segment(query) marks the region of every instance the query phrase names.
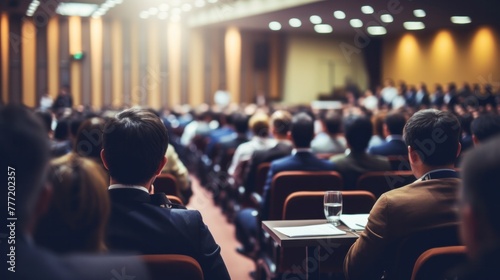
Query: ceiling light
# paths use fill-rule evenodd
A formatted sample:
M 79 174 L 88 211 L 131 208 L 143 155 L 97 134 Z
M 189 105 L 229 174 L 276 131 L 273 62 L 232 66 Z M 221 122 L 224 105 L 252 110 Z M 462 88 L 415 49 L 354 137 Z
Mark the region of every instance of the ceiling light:
M 408 21 L 403 23 L 404 28 L 408 30 L 421 30 L 425 28 L 425 26 L 423 22 L 415 21 Z
M 40 1 L 38 0 L 33 0 L 28 7 L 27 12 L 26 10 L 26 15 L 29 16 L 33 16 L 35 12 L 40 4 Z
M 269 23 L 269 28 L 274 31 L 276 31 L 281 30 L 281 26 L 282 27 L 280 23 L 276 21 L 273 21 Z
M 471 18 L 467 16 L 452 16 L 451 18 L 451 22 L 455 24 L 467 24 L 471 23 Z
M 386 28 L 382 26 L 370 26 L 367 28 L 367 32 L 371 35 L 383 35 L 387 33 Z
M 186 3 L 182 5 L 182 9 L 185 13 L 186 12 L 190 11 L 192 7 L 191 4 L 187 3 Z
M 420 17 L 418 18 L 424 17 L 426 16 L 426 12 L 422 9 L 417 9 L 413 11 L 413 13 L 415 17 Z
M 65 16 L 74 16 L 87 17 L 92 16 L 93 12 L 97 10 L 98 6 L 97 4 L 79 3 L 59 3 L 59 4 L 56 9 L 56 13 Z
M 367 14 L 372 14 L 374 13 L 374 9 L 370 6 L 368 5 L 364 5 L 366 6 L 362 6 L 361 9 L 362 13 Z
M 149 16 L 149 12 L 147 11 L 142 11 L 139 15 L 140 18 L 143 19 L 147 19 Z
M 314 26 L 314 30 L 318 33 L 331 33 L 333 30 L 332 26 L 328 24 L 318 24 Z
M 150 7 L 152 8 L 148 8 L 150 9 L 148 10 L 150 15 L 156 15 L 158 12 L 158 8 L 154 7 Z
M 292 28 L 293 27 L 297 28 L 301 26 L 301 24 L 302 24 L 300 19 L 296 18 L 292 18 L 289 20 L 289 24 Z
M 333 15 L 336 19 L 344 19 L 346 18 L 346 14 L 342 11 L 338 10 L 334 12 Z
M 359 19 L 351 19 L 350 21 L 350 25 L 355 28 L 359 28 L 363 26 L 363 22 Z
M 322 22 L 322 20 L 320 16 L 316 15 L 312 15 L 310 18 L 310 22 L 314 24 L 321 24 Z
M 380 16 L 381 21 L 385 23 L 389 23 L 393 22 L 393 18 L 392 15 L 388 14 L 384 14 Z
M 169 5 L 164 3 L 159 5 L 159 10 L 163 12 L 168 11 L 169 7 Z

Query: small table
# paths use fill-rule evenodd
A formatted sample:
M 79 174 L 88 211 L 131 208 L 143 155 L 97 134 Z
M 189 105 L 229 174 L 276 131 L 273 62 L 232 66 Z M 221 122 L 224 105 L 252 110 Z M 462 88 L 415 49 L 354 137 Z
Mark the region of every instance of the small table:
M 328 222 L 324 219 L 319 219 L 315 220 L 290 220 L 268 221 L 262 221 L 262 227 L 273 239 L 276 242 L 283 248 L 290 247 L 306 247 L 306 259 L 314 260 L 315 252 L 316 251 L 318 255 L 321 247 L 333 247 L 341 245 L 350 245 L 354 243 L 359 236 L 356 232 L 351 231 L 347 226 L 343 225 L 337 226 L 341 230 L 346 231 L 346 235 L 321 236 L 299 237 L 289 237 L 275 230 L 276 227 L 287 227 L 300 226 L 315 225 Z M 317 269 L 309 269 L 309 262 L 306 262 L 307 264 L 305 268 L 306 272 L 306 276 L 308 280 L 315 279 L 319 279 L 320 275 L 320 262 L 317 260 Z

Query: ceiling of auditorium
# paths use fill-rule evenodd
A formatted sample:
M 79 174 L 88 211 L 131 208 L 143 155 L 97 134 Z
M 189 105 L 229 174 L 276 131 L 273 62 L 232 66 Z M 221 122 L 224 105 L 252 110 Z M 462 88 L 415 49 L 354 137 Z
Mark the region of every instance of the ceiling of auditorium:
M 135 18 L 139 20 L 158 20 L 160 11 L 145 18 L 140 18 L 141 12 L 147 13 L 151 8 L 158 8 L 162 4 L 169 4 L 168 11 L 162 12 L 167 17 L 164 21 L 173 20 L 174 8 L 179 15 L 176 19 L 190 26 L 235 26 L 242 29 L 269 30 L 269 22 L 276 21 L 281 24 L 281 32 L 314 32 L 314 25 L 309 18 L 314 15 L 320 16 L 323 23 L 331 25 L 334 33 L 343 34 L 356 31 L 349 23 L 350 19 L 360 19 L 363 23 L 362 30 L 371 25 L 383 25 L 387 30 L 387 34 L 399 33 L 405 30 L 402 24 L 406 21 L 422 21 L 425 25 L 425 30 L 456 26 L 450 20 L 450 16 L 469 16 L 473 22 L 463 27 L 480 25 L 484 24 L 500 26 L 499 13 L 500 1 L 491 0 L 391 0 L 266 0 L 120 0 L 109 0 L 123 2 L 109 9 L 103 18 Z M 15 13 L 24 14 L 32 0 L 6 0 L 0 2 L 0 9 Z M 102 4 L 107 0 L 77 0 L 73 1 L 59 0 L 43 0 L 41 4 L 59 2 L 74 2 Z M 393 22 L 387 23 L 381 22 L 380 14 L 389 13 L 393 18 Z M 361 10 L 362 5 L 371 5 L 374 10 L 374 14 L 364 14 Z M 291 27 L 288 21 L 292 18 L 298 18 L 302 23 L 300 27 Z M 343 19 L 338 19 L 333 16 L 333 12 L 338 10 L 343 11 L 347 16 Z M 426 14 L 424 18 L 419 18 L 414 15 L 414 9 L 423 9 Z M 200 2 L 203 2 L 203 7 L 199 7 Z M 191 7 L 182 8 L 186 4 Z

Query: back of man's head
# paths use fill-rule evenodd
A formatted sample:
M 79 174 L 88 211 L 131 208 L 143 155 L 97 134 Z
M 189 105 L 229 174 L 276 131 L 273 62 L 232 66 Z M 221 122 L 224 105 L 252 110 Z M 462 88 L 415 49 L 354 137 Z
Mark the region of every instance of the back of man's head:
M 249 125 L 254 135 L 261 137 L 267 137 L 269 134 L 269 118 L 267 114 L 260 112 L 256 112 L 249 120 Z
M 333 111 L 329 111 L 325 116 L 323 121 L 328 134 L 332 135 L 340 133 L 342 128 L 342 116 L 338 113 Z
M 407 122 L 404 128 L 404 138 L 406 145 L 411 147 L 417 153 L 424 164 L 430 167 L 448 165 L 454 163 L 456 159 L 458 150 L 461 130 L 459 121 L 454 115 L 448 112 L 431 109 L 417 111 Z
M 406 120 L 405 116 L 401 113 L 397 112 L 393 112 L 393 113 L 388 114 L 385 119 L 385 123 L 390 134 L 391 135 L 402 135 L 406 122 Z
M 359 152 L 365 151 L 368 146 L 370 140 L 372 136 L 372 131 L 373 129 L 371 121 L 366 117 L 356 116 L 347 118 L 344 122 L 344 126 L 345 136 L 348 144 L 351 150 Z
M 248 132 L 249 125 L 248 124 L 248 117 L 245 115 L 241 113 L 234 113 L 231 118 L 232 119 L 232 123 L 234 127 L 236 132 L 239 134 L 244 134 Z
M 278 135 L 281 136 L 286 136 L 290 130 L 292 118 L 291 114 L 288 112 L 283 110 L 279 110 L 275 112 L 274 112 L 271 117 L 271 121 L 273 128 L 273 132 Z
M 47 133 L 41 121 L 32 113 L 28 109 L 16 106 L 10 105 L 0 109 L 0 160 L 2 163 L 2 168 L 7 174 L 9 178 L 5 183 L 5 195 L 12 187 L 15 194 L 16 216 L 22 228 L 31 220 L 35 206 L 41 190 L 45 184 L 49 158 L 49 143 Z
M 301 112 L 292 117 L 291 132 L 292 141 L 293 141 L 296 148 L 306 148 L 310 147 L 310 143 L 314 136 L 314 122 L 312 118 L 306 113 Z
M 497 201 L 500 196 L 500 137 L 496 136 L 467 153 L 463 161 L 462 168 L 462 175 L 463 183 L 461 197 L 462 202 L 461 207 L 466 205 L 470 206 L 473 214 L 471 218 L 481 227 L 476 229 L 484 232 L 480 237 L 476 236 L 475 242 L 483 243 L 481 245 L 491 245 L 492 242 L 500 246 L 500 203 Z M 464 224 L 465 227 L 470 226 Z M 472 244 L 465 244 L 468 246 Z M 468 230 L 474 230 L 469 228 Z
M 482 142 L 500 133 L 500 116 L 493 114 L 485 114 L 481 115 L 472 121 L 471 126 L 471 131 L 473 135 L 477 142 Z
M 147 110 L 134 108 L 122 111 L 106 123 L 103 136 L 103 153 L 109 172 L 111 178 L 122 184 L 133 185 L 137 185 L 146 183 L 154 176 L 160 165 L 165 155 L 168 144 L 168 137 L 167 130 L 159 118 L 154 114 Z

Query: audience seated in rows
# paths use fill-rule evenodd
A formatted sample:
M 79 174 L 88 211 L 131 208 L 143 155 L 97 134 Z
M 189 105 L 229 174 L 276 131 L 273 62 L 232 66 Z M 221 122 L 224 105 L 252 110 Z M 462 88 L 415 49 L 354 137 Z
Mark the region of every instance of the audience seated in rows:
M 346 279 L 379 279 L 386 267 L 385 261 L 392 259 L 390 247 L 397 245 L 404 238 L 415 232 L 444 225 L 452 225 L 458 223 L 455 211 L 456 193 L 460 184 L 457 173 L 454 169 L 454 163 L 460 151 L 460 125 L 456 117 L 450 113 L 433 109 L 418 111 L 409 119 L 404 128 L 404 139 L 408 147 L 408 155 L 412 170 L 417 180 L 412 184 L 384 193 L 377 201 L 371 211 L 365 230 L 361 233 L 359 238 L 352 246 L 346 256 L 344 264 L 344 271 Z
M 51 164 L 49 179 L 53 189 L 52 199 L 48 208 L 48 212 L 41 218 L 36 230 L 35 237 L 36 243 L 57 253 L 94 252 L 105 252 L 107 249 L 104 241 L 106 224 L 108 220 L 110 209 L 108 194 L 106 190 L 108 177 L 100 171 L 100 166 L 93 161 L 75 154 L 70 154 L 70 156 L 54 159 Z
M 383 128 L 384 133 L 386 142 L 377 146 L 369 147 L 368 153 L 376 155 L 388 156 L 393 155 L 407 155 L 407 147 L 404 142 L 402 137 L 403 129 L 405 125 L 406 121 L 405 117 L 402 113 L 396 112 L 392 112 L 385 117 Z
M 333 156 L 329 159 L 335 164 L 337 170 L 342 176 L 344 184 L 344 190 L 355 189 L 358 178 L 364 173 L 372 171 L 391 171 L 391 166 L 387 158 L 382 156 L 367 154 L 366 151 L 367 147 L 372 135 L 372 125 L 368 117 L 354 116 L 347 118 L 344 122 L 344 126 L 345 136 L 347 140 L 347 145 L 349 149 L 349 154 L 345 154 Z
M 103 136 L 103 148 L 101 155 L 105 167 L 109 170 L 110 180 L 109 192 L 111 203 L 111 215 L 109 220 L 106 240 L 110 251 L 130 251 L 142 254 L 181 254 L 190 256 L 197 260 L 201 266 L 206 279 L 229 279 L 228 272 L 220 254 L 220 248 L 215 242 L 209 230 L 203 222 L 200 212 L 193 210 L 177 209 L 166 207 L 165 194 L 150 195 L 153 181 L 161 172 L 167 160 L 165 156 L 168 145 L 168 135 L 165 127 L 159 118 L 148 110 L 134 109 L 124 110 L 106 123 Z
M 323 119 L 321 119 L 322 129 L 323 132 L 317 134 L 311 143 L 311 148 L 314 153 L 336 154 L 345 152 L 346 146 L 346 141 L 342 134 L 342 116 L 338 113 L 334 111 L 329 111 Z

